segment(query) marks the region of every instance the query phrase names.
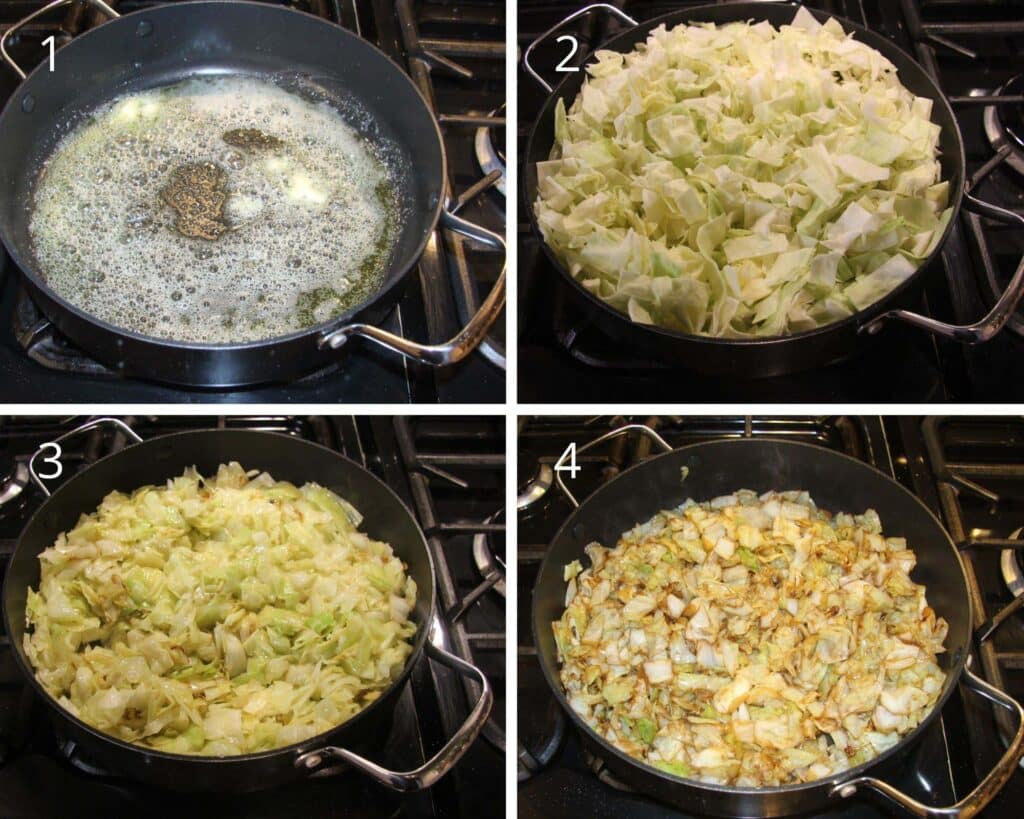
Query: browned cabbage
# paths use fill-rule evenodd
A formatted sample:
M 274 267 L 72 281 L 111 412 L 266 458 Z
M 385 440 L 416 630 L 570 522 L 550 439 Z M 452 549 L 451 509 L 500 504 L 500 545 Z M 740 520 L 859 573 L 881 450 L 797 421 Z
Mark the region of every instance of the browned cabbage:
M 831 515 L 816 508 L 806 492 L 757 494 L 741 491 L 700 504 L 690 501 L 626 532 L 613 550 L 594 543 L 586 549 L 593 565 L 585 570 L 577 560 L 564 570 L 568 586 L 565 613 L 553 626 L 561 663 L 561 680 L 572 708 L 601 736 L 635 758 L 681 777 L 740 786 L 779 786 L 826 777 L 863 762 L 894 745 L 925 718 L 937 700 L 946 676 L 937 663 L 948 626 L 927 604 L 924 587 L 909 579 L 916 560 L 903 538 L 883 537 L 877 513 Z

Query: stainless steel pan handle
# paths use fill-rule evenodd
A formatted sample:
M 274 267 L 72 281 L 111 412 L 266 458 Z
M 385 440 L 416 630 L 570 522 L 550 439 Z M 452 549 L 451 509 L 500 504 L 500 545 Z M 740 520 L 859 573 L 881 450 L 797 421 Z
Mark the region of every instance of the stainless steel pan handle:
M 127 424 L 119 419 L 111 417 L 99 417 L 82 424 L 50 441 L 46 444 L 57 444 L 86 431 L 102 426 L 110 425 L 119 429 L 136 443 L 140 443 L 144 440 Z M 43 446 L 34 452 L 29 461 L 28 467 L 32 479 L 48 498 L 52 494 L 36 471 L 35 466 L 36 459 L 43 453 Z
M 484 674 L 476 667 L 427 641 L 426 652 L 429 657 L 464 675 L 473 677 L 481 689 L 480 696 L 466 720 L 456 733 L 436 755 L 417 769 L 406 772 L 395 772 L 381 766 L 347 749 L 331 746 L 300 754 L 295 761 L 295 767 L 310 771 L 317 769 L 326 759 L 332 758 L 343 761 L 364 772 L 380 783 L 397 791 L 408 792 L 429 788 L 451 770 L 478 736 L 488 717 L 493 703 L 493 693 L 489 682 Z
M 605 3 L 595 3 L 579 9 L 566 17 L 539 36 L 525 49 L 522 59 L 524 69 L 546 92 L 551 93 L 554 88 L 530 65 L 530 57 L 534 49 L 559 29 L 571 22 L 594 11 L 604 11 L 631 26 L 639 25 L 636 20 L 615 6 Z
M 113 19 L 122 16 L 102 0 L 53 0 L 30 14 L 9 28 L 0 38 L 0 53 L 3 59 L 22 80 L 26 79 L 27 75 L 10 55 L 7 48 L 9 40 L 24 26 L 55 9 L 79 1 L 83 2 Z
M 578 455 L 607 441 L 635 431 L 639 432 L 648 438 L 666 453 L 672 451 L 673 447 L 652 428 L 642 424 L 627 424 L 606 433 L 577 448 L 575 453 Z M 565 495 L 574 508 L 579 508 L 579 502 L 563 482 L 560 467 L 564 466 L 565 453 L 564 451 L 556 463 L 554 468 L 555 480 L 559 488 Z
M 1015 771 L 1024 752 L 1024 708 L 1015 700 L 971 672 L 969 668 L 964 669 L 964 681 L 971 690 L 1012 713 L 1017 719 L 1017 730 L 1001 759 L 977 787 L 954 805 L 946 807 L 930 807 L 905 794 L 886 782 L 870 777 L 860 777 L 833 787 L 830 796 L 848 798 L 856 793 L 858 788 L 863 786 L 882 794 L 914 815 L 920 817 L 955 817 L 959 819 L 969 819 L 983 810 Z
M 1024 258 L 1022 258 L 1010 282 L 988 314 L 975 323 L 963 326 L 945 323 L 907 310 L 895 310 L 887 312 L 860 328 L 860 332 L 876 334 L 887 321 L 898 320 L 926 330 L 937 335 L 971 345 L 986 342 L 998 334 L 1014 312 L 1024 292 Z M 1009 224 L 1024 225 L 1024 216 L 977 198 L 965 191 L 964 207 L 972 212 Z
M 382 347 L 411 359 L 435 366 L 443 366 L 456 363 L 473 351 L 484 338 L 500 314 L 505 304 L 505 280 L 507 264 L 503 264 L 500 276 L 474 316 L 469 321 L 452 339 L 437 345 L 425 345 L 407 339 L 374 326 L 360 323 L 343 326 L 324 335 L 319 342 L 320 347 L 340 348 L 353 336 L 362 336 Z M 458 216 L 446 209 L 441 214 L 440 223 L 443 228 L 453 231 L 506 254 L 505 239 L 498 234 Z

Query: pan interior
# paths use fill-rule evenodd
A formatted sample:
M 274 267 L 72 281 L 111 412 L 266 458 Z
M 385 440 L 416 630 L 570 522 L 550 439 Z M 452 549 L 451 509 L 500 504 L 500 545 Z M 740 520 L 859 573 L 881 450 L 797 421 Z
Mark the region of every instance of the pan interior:
M 815 336 L 839 327 L 862 323 L 879 314 L 899 300 L 936 256 L 955 222 L 962 201 L 965 161 L 960 130 L 949 102 L 923 68 L 889 39 L 839 16 L 808 8 L 810 13 L 821 22 L 833 17 L 857 40 L 878 51 L 896 66 L 900 82 L 914 94 L 934 101 L 930 120 L 940 126 L 938 161 L 941 169 L 940 178 L 949 182 L 952 216 L 930 257 L 921 262 L 916 272 L 879 300 L 851 317 L 784 336 L 765 336 L 751 339 L 697 336 L 651 324 L 636 324 L 623 312 L 590 294 L 561 263 L 547 243 L 542 242 L 546 255 L 569 284 L 598 309 L 648 333 L 668 339 L 679 338 L 742 348 L 784 343 L 790 340 Z M 694 22 L 720 25 L 741 21 L 766 21 L 777 28 L 791 22 L 798 6 L 787 3 L 736 2 L 719 5 L 707 5 L 669 13 L 642 23 L 602 44 L 600 48 L 626 53 L 645 41 L 652 30 L 662 24 L 670 27 Z M 534 125 L 527 147 L 524 181 L 525 208 L 535 231 L 539 232 L 534 205 L 538 195 L 537 163 L 548 160 L 554 140 L 554 110 L 560 98 L 568 108 L 580 92 L 586 75 L 581 71 L 566 76 L 549 97 Z
M 417 625 L 414 648 L 403 672 L 387 691 L 404 684 L 426 640 L 434 604 L 433 568 L 423 535 L 410 512 L 384 482 L 346 458 L 319 445 L 279 434 L 244 430 L 200 430 L 155 438 L 104 458 L 60 487 L 29 522 L 9 563 L 3 589 L 5 625 L 20 666 L 42 697 L 52 700 L 36 680 L 23 649 L 27 589 L 39 585 L 39 554 L 53 543 L 58 534 L 73 527 L 82 513 L 93 511 L 110 491 L 130 492 L 147 484 L 161 484 L 194 464 L 201 474 L 213 474 L 221 463 L 237 461 L 247 469 L 265 470 L 277 480 L 286 480 L 299 485 L 313 480 L 348 500 L 364 517 L 360 530 L 391 545 L 394 554 L 402 560 L 418 588 L 415 608 L 410 616 Z M 346 726 L 357 724 L 374 708 L 372 704 L 345 722 Z M 79 727 L 110 741 L 118 741 L 80 722 Z
M 28 226 L 41 168 L 62 138 L 95 110 L 125 96 L 200 77 L 237 76 L 260 79 L 304 99 L 339 112 L 346 125 L 379 155 L 390 172 L 391 200 L 401 204 L 394 218 L 395 227 L 377 285 L 355 304 L 331 302 L 329 292 L 311 293 L 306 302 L 312 320 L 298 332 L 325 324 L 324 311 L 335 321 L 352 316 L 382 291 L 394 286 L 419 256 L 439 213 L 444 181 L 444 158 L 437 125 L 420 95 L 402 71 L 368 43 L 337 26 L 288 9 L 256 3 L 215 1 L 165 5 L 126 16 L 93 29 L 63 48 L 56 77 L 38 69 L 23 83 L 0 117 L 0 128 L 8 148 L 0 162 L 0 232 L 17 265 L 60 303 L 85 316 L 88 312 L 43 282 Z M 344 232 L 344 213 L 319 217 L 318 230 Z M 322 241 L 312 241 L 296 248 L 298 260 L 320 253 Z M 267 330 L 261 338 L 278 338 L 284 334 Z M 131 329 L 127 333 L 151 338 L 155 335 Z M 188 333 L 174 339 L 189 343 Z M 121 330 L 116 323 L 99 319 L 103 323 Z M 256 340 L 237 337 L 233 343 Z
M 364 108 L 323 97 L 294 77 L 273 83 L 242 75 L 197 78 L 125 96 L 93 112 L 63 139 L 46 162 L 35 191 L 30 226 L 36 259 L 51 288 L 85 311 L 112 324 L 147 335 L 205 343 L 229 343 L 278 336 L 324 322 L 378 291 L 391 258 L 397 227 L 405 220 L 396 187 L 407 183 L 407 166 L 393 143 L 367 140 L 350 124 L 370 119 Z
M 911 579 L 926 586 L 929 605 L 950 624 L 945 651 L 936 661 L 947 675 L 944 688 L 931 714 L 936 715 L 956 685 L 970 646 L 971 618 L 965 575 L 958 555 L 943 527 L 914 495 L 863 462 L 811 445 L 780 441 L 743 439 L 692 445 L 639 464 L 598 489 L 563 525 L 548 549 L 533 593 L 533 629 L 542 669 L 557 698 L 583 730 L 609 753 L 632 765 L 643 765 L 599 738 L 570 708 L 561 688 L 554 638 L 550 624 L 564 612 L 565 587 L 562 568 L 576 558 L 589 567 L 583 548 L 593 540 L 612 547 L 624 532 L 662 510 L 673 508 L 691 497 L 701 502 L 745 488 L 757 491 L 806 489 L 820 509 L 858 513 L 872 507 L 878 512 L 886 536 L 903 536 L 918 558 Z M 915 737 L 931 719 L 931 715 L 896 746 L 860 767 L 873 765 Z M 768 793 L 815 786 L 811 783 L 753 790 Z M 707 786 L 736 792 L 750 789 Z M 643 768 L 653 775 L 668 776 L 654 769 Z

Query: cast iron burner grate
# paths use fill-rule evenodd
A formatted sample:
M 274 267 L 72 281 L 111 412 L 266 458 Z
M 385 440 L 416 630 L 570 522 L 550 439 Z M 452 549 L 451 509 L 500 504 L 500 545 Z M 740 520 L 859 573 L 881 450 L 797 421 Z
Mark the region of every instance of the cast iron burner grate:
M 502 760 L 505 748 L 504 707 L 505 698 L 504 683 L 505 611 L 503 595 L 490 593 L 505 576 L 494 568 L 481 578 L 475 561 L 476 543 L 480 538 L 492 539 L 498 549 L 504 550 L 505 525 L 502 511 L 504 494 L 504 418 L 497 417 L 466 425 L 466 446 L 456 454 L 451 453 L 447 421 L 394 419 L 397 448 L 410 483 L 413 502 L 435 558 L 438 576 L 439 611 L 448 626 L 448 638 L 456 653 L 481 667 L 495 686 L 495 704 L 482 733 Z M 468 517 L 453 514 L 453 498 L 464 498 L 474 513 Z M 476 699 L 477 685 L 463 677 L 460 683 L 467 698 Z
M 1024 174 L 1024 74 L 1019 74 L 1008 81 L 998 90 L 995 96 L 1003 99 L 999 105 L 986 106 L 984 110 L 984 124 L 986 136 L 998 155 L 1009 149 L 1005 162 L 1019 174 Z
M 1024 621 L 1016 612 L 1021 603 L 1021 551 L 1024 541 L 1019 538 L 1024 521 L 1024 423 L 1018 418 L 927 418 L 922 425 L 926 456 L 936 479 L 938 498 L 944 522 L 964 556 L 979 642 L 978 655 L 986 679 L 1020 699 L 1024 694 Z M 998 713 L 995 720 L 1003 737 L 1012 735 L 1012 726 Z M 969 727 L 976 732 L 984 728 L 973 721 Z M 991 724 L 991 715 L 983 722 Z
M 460 151 L 447 150 L 452 198 L 457 202 L 460 213 L 470 219 L 493 223 L 500 213 L 498 231 L 504 232 L 504 162 L 480 165 L 480 130 L 504 129 L 504 66 L 505 52 L 503 7 L 469 4 L 453 8 L 441 3 L 416 4 L 411 0 L 395 0 L 402 44 L 414 82 L 434 109 L 446 134 L 457 133 Z M 430 301 L 451 283 L 458 317 L 464 323 L 474 313 L 500 271 L 501 262 L 493 251 L 473 246 L 461 236 L 452 235 L 448 244 L 450 252 L 446 258 L 442 241 L 431 241 L 420 264 L 429 323 L 433 312 Z M 500 77 L 499 106 L 493 102 L 494 92 L 471 97 L 468 109 L 463 101 L 452 111 L 448 102 L 452 84 L 487 85 Z M 494 365 L 505 368 L 505 329 L 502 315 L 478 350 Z M 485 30 L 486 35 L 451 36 L 451 30 L 460 35 L 468 24 Z

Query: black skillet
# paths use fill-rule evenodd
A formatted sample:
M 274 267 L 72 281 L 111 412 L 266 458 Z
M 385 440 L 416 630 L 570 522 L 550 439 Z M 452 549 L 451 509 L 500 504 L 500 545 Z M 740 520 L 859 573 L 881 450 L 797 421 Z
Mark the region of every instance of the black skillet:
M 436 345 L 420 344 L 375 327 L 399 300 L 403 285 L 438 225 L 503 252 L 505 240 L 449 211 L 444 145 L 436 119 L 410 78 L 382 52 L 340 26 L 283 6 L 240 0 L 203 0 L 148 7 L 122 17 L 101 0 L 86 1 L 112 20 L 82 34 L 57 52 L 52 74 L 45 60 L 27 77 L 8 54 L 7 44 L 22 26 L 53 9 L 79 0 L 54 0 L 7 30 L 0 39 L 1 55 L 23 79 L 0 116 L 0 236 L 31 295 L 57 327 L 87 351 L 122 374 L 182 385 L 220 387 L 290 380 L 332 362 L 348 339 L 357 335 L 406 357 L 432 365 L 454 364 L 475 349 L 504 308 L 504 271 L 477 312 L 454 338 Z M 328 322 L 279 337 L 238 344 L 199 344 L 153 338 L 110 325 L 75 306 L 49 288 L 36 262 L 28 229 L 33 192 L 41 166 L 68 129 L 99 106 L 126 93 L 173 83 L 199 73 L 248 74 L 309 90 L 344 111 L 359 112 L 350 123 L 381 149 L 398 171 L 396 183 L 404 217 L 382 287 L 366 301 Z
M 576 452 L 633 430 L 648 435 L 665 453 L 640 463 L 603 485 L 580 505 L 568 490 L 567 496 L 576 508 L 549 544 L 533 593 L 532 624 L 542 670 L 555 696 L 577 726 L 585 744 L 606 763 L 615 776 L 643 793 L 672 803 L 692 813 L 737 817 L 772 817 L 832 809 L 864 789 L 882 794 L 917 816 L 971 817 L 985 806 L 1015 770 L 1024 752 L 1024 711 L 1018 703 L 967 669 L 972 643 L 971 606 L 961 557 L 941 524 L 919 499 L 896 482 L 862 462 L 816 445 L 764 439 L 730 439 L 690 445 L 674 450 L 651 428 L 633 425 L 610 432 Z M 798 785 L 758 788 L 721 786 L 678 777 L 646 765 L 617 749 L 595 732 L 571 709 L 560 685 L 557 652 L 551 625 L 565 610 L 564 566 L 578 558 L 586 568 L 585 546 L 594 541 L 612 547 L 625 530 L 688 499 L 709 500 L 744 488 L 756 491 L 806 489 L 821 509 L 858 513 L 874 507 L 888 536 L 904 536 L 918 557 L 912 579 L 926 586 L 929 605 L 949 623 L 949 634 L 939 664 L 948 675 L 936 705 L 924 721 L 897 744 L 874 759 L 829 778 Z M 1000 762 L 974 790 L 951 807 L 925 806 L 875 776 L 900 764 L 910 748 L 919 741 L 959 683 L 1016 716 L 1018 728 Z
M 389 788 L 405 792 L 429 787 L 450 770 L 477 737 L 490 712 L 493 696 L 488 680 L 477 668 L 433 644 L 427 636 L 435 616 L 435 569 L 423 534 L 411 513 L 389 487 L 364 468 L 331 449 L 286 435 L 245 430 L 201 430 L 162 436 L 144 442 L 120 420 L 98 418 L 60 437 L 58 441 L 102 424 L 113 424 L 136 443 L 108 456 L 70 478 L 51 494 L 26 526 L 9 561 L 3 589 L 3 621 L 17 664 L 37 696 L 47 705 L 64 735 L 76 742 L 86 755 L 111 773 L 163 787 L 191 791 L 250 791 L 307 777 L 338 762 L 356 768 Z M 389 543 L 419 587 L 413 618 L 418 624 L 413 651 L 401 675 L 368 707 L 338 727 L 301 743 L 269 751 L 236 756 L 210 757 L 160 752 L 121 741 L 90 726 L 61 707 L 38 683 L 23 648 L 27 589 L 39 586 L 39 554 L 53 543 L 58 534 L 72 528 L 82 514 L 94 511 L 110 491 L 130 492 L 142 486 L 163 483 L 193 465 L 203 474 L 213 474 L 220 464 L 232 461 L 270 473 L 274 478 L 295 483 L 317 482 L 350 501 L 364 516 L 361 531 Z M 380 758 L 386 749 L 379 747 L 384 730 L 409 675 L 424 655 L 472 679 L 480 695 L 464 724 L 439 752 L 415 771 L 392 772 L 351 749 Z M 35 481 L 49 495 L 35 468 L 36 453 L 30 466 Z
M 777 27 L 791 22 L 798 7 L 794 4 L 743 2 L 685 9 L 639 23 L 615 7 L 600 2 L 578 10 L 541 35 L 524 51 L 524 67 L 550 94 L 529 135 L 523 171 L 524 207 L 552 265 L 559 271 L 567 291 L 595 325 L 628 348 L 638 350 L 658 360 L 704 372 L 749 377 L 764 377 L 820 366 L 849 356 L 866 343 L 865 335 L 873 335 L 891 320 L 903 321 L 966 344 L 988 341 L 1003 327 L 1024 293 L 1024 259 L 1020 264 L 1012 280 L 989 314 L 974 324 L 955 327 L 901 308 L 917 303 L 926 274 L 934 265 L 963 205 L 967 210 L 1013 224 L 1024 225 L 1023 216 L 977 199 L 969 192 L 961 133 L 950 103 L 927 72 L 889 39 L 843 18 L 834 18 L 858 40 L 878 50 L 897 67 L 899 79 L 913 94 L 933 100 L 932 120 L 940 125 L 942 179 L 950 181 L 950 204 L 954 212 L 942 240 L 914 274 L 879 301 L 847 319 L 788 336 L 747 339 L 727 339 L 690 334 L 632 321 L 628 316 L 587 291 L 560 262 L 541 236 L 533 206 L 537 199 L 537 162 L 548 160 L 554 139 L 554 107 L 562 99 L 568 109 L 584 84 L 585 71 L 567 74 L 554 90 L 528 63 L 534 47 L 567 23 L 596 10 L 607 12 L 631 28 L 600 45 L 600 49 L 629 52 L 659 25 L 673 26 L 693 22 L 727 23 L 741 21 L 767 21 Z M 808 9 L 818 20 L 826 21 L 831 15 Z

